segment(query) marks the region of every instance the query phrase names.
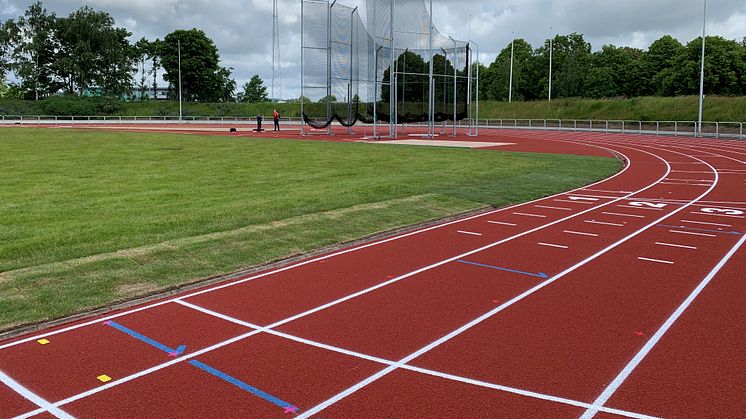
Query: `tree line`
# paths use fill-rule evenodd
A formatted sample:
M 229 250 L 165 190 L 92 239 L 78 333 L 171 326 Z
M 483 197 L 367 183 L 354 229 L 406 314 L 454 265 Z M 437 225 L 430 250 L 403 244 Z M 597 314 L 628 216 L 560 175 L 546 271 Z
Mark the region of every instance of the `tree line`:
M 266 89 L 257 74 L 244 87 L 244 91 L 236 94 L 236 83 L 232 78 L 232 68 L 221 67 L 218 49 L 214 42 L 202 31 L 197 29 L 172 31 L 162 39 L 148 40 L 144 38 L 132 43 L 128 40 L 133 34 L 123 28 L 117 27 L 111 14 L 85 6 L 65 17 L 61 17 L 47 11 L 40 0 L 32 4 L 21 17 L 0 22 L 0 96 L 21 99 L 40 99 L 61 94 L 121 97 L 155 98 L 160 88 L 167 87 L 169 99 L 177 99 L 179 44 L 181 49 L 182 94 L 185 101 L 213 102 L 246 101 L 259 102 L 268 100 Z M 6 81 L 12 74 L 15 81 L 10 83 Z M 159 86 L 162 77 L 168 86 Z
M 664 36 L 652 43 L 647 50 L 609 45 L 604 45 L 598 52 L 592 52 L 591 44 L 585 40 L 582 34 L 575 33 L 568 35 L 558 35 L 552 41 L 552 98 L 575 97 L 596 98 L 697 95 L 699 90 L 702 38 L 697 38 L 685 45 L 670 36 Z M 705 93 L 711 95 L 746 95 L 746 38 L 739 42 L 709 35 L 706 39 L 705 77 Z M 517 38 L 514 42 L 513 83 L 513 100 L 538 100 L 548 98 L 550 46 L 549 39 L 543 45 L 535 49 L 525 40 Z M 480 66 L 480 94 L 482 99 L 502 101 L 508 101 L 510 81 L 511 45 L 507 44 L 490 66 Z

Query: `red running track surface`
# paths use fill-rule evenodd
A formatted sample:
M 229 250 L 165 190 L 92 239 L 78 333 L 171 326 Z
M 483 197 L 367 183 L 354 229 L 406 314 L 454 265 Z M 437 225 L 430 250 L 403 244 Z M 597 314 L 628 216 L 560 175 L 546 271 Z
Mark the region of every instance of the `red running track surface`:
M 478 141 L 511 143 L 500 150 L 622 156 L 626 163 L 624 171 L 607 180 L 571 192 L 331 253 L 279 268 L 92 319 L 80 321 L 0 343 L 0 417 L 399 417 L 740 417 L 746 409 L 741 390 L 746 386 L 744 275 L 746 271 L 746 143 L 632 135 L 484 130 Z M 334 141 L 354 141 L 340 130 Z

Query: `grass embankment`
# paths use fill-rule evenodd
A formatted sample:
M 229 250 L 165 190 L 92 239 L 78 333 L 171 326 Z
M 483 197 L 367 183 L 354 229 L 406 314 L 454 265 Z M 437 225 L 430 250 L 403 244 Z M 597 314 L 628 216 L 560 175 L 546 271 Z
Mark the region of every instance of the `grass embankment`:
M 697 119 L 698 101 L 696 95 L 687 97 L 648 97 L 628 99 L 563 99 L 551 101 L 517 102 L 512 103 L 484 101 L 480 102 L 480 119 L 546 119 L 598 119 L 603 120 L 692 121 Z M 249 104 L 224 103 L 220 104 L 186 103 L 184 110 L 187 116 L 235 117 L 251 117 L 258 114 L 269 115 L 276 107 L 284 117 L 299 117 L 300 104 L 273 104 L 269 103 Z M 708 121 L 733 122 L 746 122 L 746 97 L 726 97 L 710 96 L 704 101 L 704 119 Z M 120 103 L 112 114 L 126 116 L 169 116 L 178 115 L 178 102 L 152 102 Z M 29 115 L 49 114 L 49 111 L 60 107 L 47 107 L 31 101 L 0 100 L 0 114 Z M 104 114 L 100 112 L 90 111 L 95 114 Z M 111 105 L 104 108 L 111 109 Z
M 0 330 L 28 323 L 60 317 L 159 291 L 214 275 L 231 272 L 386 230 L 434 219 L 490 205 L 501 206 L 564 191 L 609 176 L 621 167 L 616 160 L 601 158 L 342 143 L 61 130 L 11 129 L 0 129 L 0 269 Z

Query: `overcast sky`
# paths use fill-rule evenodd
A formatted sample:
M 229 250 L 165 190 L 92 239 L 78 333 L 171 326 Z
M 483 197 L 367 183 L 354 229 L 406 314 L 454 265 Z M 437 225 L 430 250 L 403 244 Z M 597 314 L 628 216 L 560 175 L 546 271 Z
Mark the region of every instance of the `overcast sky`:
M 486 0 L 482 1 L 434 0 L 434 22 L 441 32 L 465 40 L 469 38 L 470 14 L 472 37 L 481 47 L 481 58 L 486 63 L 492 62 L 499 51 L 509 43 L 512 35 L 526 39 L 536 47 L 552 34 L 583 33 L 596 50 L 606 43 L 644 48 L 662 35 L 670 34 L 685 43 L 702 34 L 702 0 Z M 196 28 L 204 30 L 217 44 L 224 66 L 232 67 L 239 87 L 254 74 L 262 76 L 268 85 L 271 77 L 272 17 L 272 0 L 46 0 L 45 7 L 59 15 L 66 15 L 85 4 L 113 15 L 117 23 L 133 33 L 132 42 L 142 37 L 150 39 L 161 38 L 172 30 Z M 298 97 L 300 43 L 299 38 L 300 0 L 280 0 L 282 81 L 285 97 Z M 746 0 L 708 0 L 708 33 L 739 40 L 746 36 Z M 15 18 L 22 13 L 33 0 L 0 0 L 0 19 Z M 365 0 L 339 0 L 342 4 L 364 6 Z

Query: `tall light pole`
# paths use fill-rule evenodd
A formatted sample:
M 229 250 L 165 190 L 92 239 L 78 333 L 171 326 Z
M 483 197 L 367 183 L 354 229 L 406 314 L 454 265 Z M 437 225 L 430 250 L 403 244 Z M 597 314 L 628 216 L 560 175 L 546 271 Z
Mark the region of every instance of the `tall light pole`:
M 550 45 L 550 51 L 549 72 L 549 84 L 548 89 L 549 87 L 548 98 L 549 102 L 551 102 L 552 96 L 552 75 L 553 53 L 553 38 L 550 37 L 549 43 Z M 550 30 L 553 29 L 550 26 Z
M 280 59 L 279 32 L 279 22 L 278 5 L 277 0 L 273 0 L 273 35 L 272 58 L 272 73 L 271 98 L 274 102 L 277 98 L 275 87 L 277 86 L 277 80 L 279 71 Z
M 707 2 L 707 0 L 704 0 L 703 28 L 702 43 L 701 67 L 700 82 L 699 102 L 698 125 L 698 131 L 699 137 L 702 137 L 703 104 L 704 92 L 704 73 L 705 55 L 706 33 Z
M 183 114 L 183 107 L 182 84 L 181 60 L 181 51 L 180 40 L 181 39 L 177 40 L 178 48 L 178 63 L 179 85 L 179 123 L 182 124 Z
M 509 103 L 512 103 L 513 78 L 514 58 L 514 46 L 515 36 L 513 31 L 513 38 L 511 44 L 511 60 L 510 67 L 509 88 Z

